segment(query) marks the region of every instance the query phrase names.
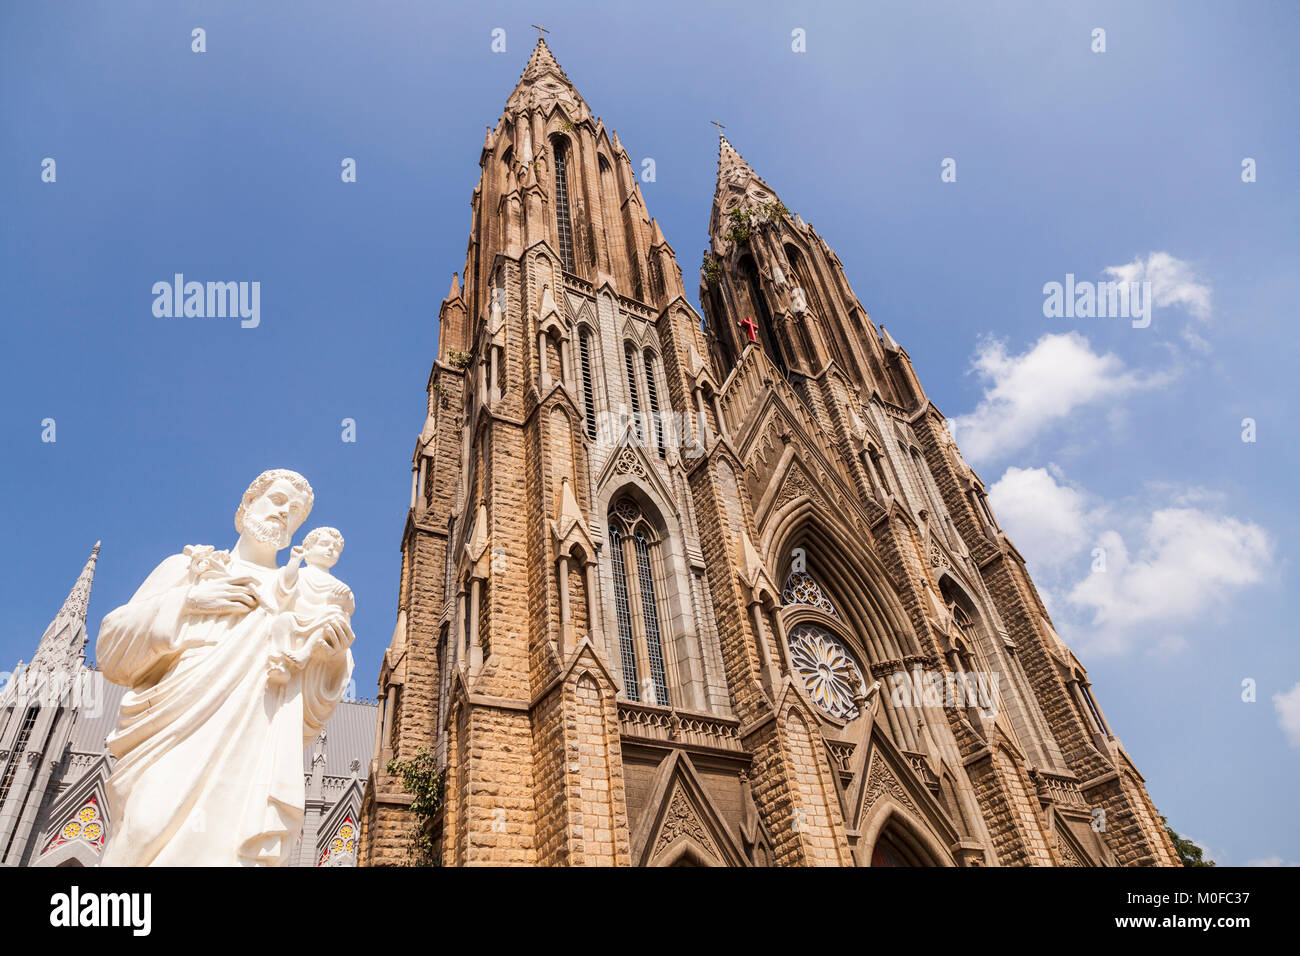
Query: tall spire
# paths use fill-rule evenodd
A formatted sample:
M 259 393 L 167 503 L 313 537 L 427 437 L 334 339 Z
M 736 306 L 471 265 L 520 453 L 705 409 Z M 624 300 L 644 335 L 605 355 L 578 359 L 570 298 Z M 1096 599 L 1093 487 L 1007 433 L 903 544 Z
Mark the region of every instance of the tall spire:
M 547 45 L 543 36 L 539 35 L 537 43 L 521 76 L 521 80 L 530 79 L 535 79 L 548 72 L 554 73 L 568 82 L 567 77 Z
M 94 575 L 101 543 L 97 541 L 78 578 L 56 616 L 47 628 L 27 669 L 34 673 L 36 669 L 51 670 L 61 667 L 70 668 L 83 662 L 87 635 L 85 623 Z
M 715 198 L 720 195 L 731 185 L 743 190 L 750 182 L 758 182 L 768 191 L 775 195 L 775 191 L 759 176 L 755 172 L 720 130 L 719 135 L 719 150 L 717 180 Z
M 568 118 L 572 123 L 590 117 L 589 108 L 550 50 L 542 36 L 538 40 L 516 86 L 507 100 L 507 108 L 513 110 L 531 107 L 540 108 L 547 114 L 557 103 L 563 107 Z

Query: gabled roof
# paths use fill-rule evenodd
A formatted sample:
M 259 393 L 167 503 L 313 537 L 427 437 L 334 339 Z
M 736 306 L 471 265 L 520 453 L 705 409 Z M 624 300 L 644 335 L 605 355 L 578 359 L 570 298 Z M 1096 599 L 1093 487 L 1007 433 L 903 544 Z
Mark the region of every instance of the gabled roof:
M 339 703 L 326 725 L 324 753 L 326 760 L 324 774 L 328 776 L 344 777 L 352 774 L 351 763 L 358 760 L 358 775 L 364 778 L 372 756 L 378 708 L 375 704 L 347 701 Z M 303 752 L 304 773 L 311 773 L 312 758 L 318 749 L 317 742 L 313 740 Z

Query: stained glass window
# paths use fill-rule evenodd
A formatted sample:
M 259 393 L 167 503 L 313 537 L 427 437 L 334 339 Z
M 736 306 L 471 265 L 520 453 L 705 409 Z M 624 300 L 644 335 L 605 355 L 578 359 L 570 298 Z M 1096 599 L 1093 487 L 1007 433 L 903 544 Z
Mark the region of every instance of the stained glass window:
M 324 850 L 318 858 L 317 866 L 324 866 L 332 857 L 350 854 L 355 857 L 358 841 L 357 827 L 350 812 L 326 844 Z
M 655 541 L 653 530 L 634 500 L 624 496 L 612 507 L 610 515 L 610 544 L 620 651 L 626 696 L 631 700 L 668 706 L 672 703 L 667 677 L 668 669 L 659 611 L 654 559 Z M 639 616 L 632 613 L 634 608 L 639 608 Z
M 618 527 L 610 527 L 610 546 L 613 569 L 620 653 L 626 694 L 631 701 L 639 700 L 639 688 L 634 639 L 632 632 L 629 597 L 622 536 Z
M 63 825 L 45 848 L 45 852 L 75 840 L 84 840 L 97 850 L 102 849 L 105 837 L 105 827 L 96 799 L 92 795 Z
M 634 536 L 634 540 L 646 634 L 647 651 L 656 697 L 655 703 L 666 706 L 670 705 L 665 673 L 656 599 L 647 538 L 639 530 Z
M 793 605 L 797 604 L 813 606 L 832 616 L 838 616 L 832 603 L 812 576 L 806 571 L 792 571 L 787 578 L 782 593 L 782 602 L 786 605 Z

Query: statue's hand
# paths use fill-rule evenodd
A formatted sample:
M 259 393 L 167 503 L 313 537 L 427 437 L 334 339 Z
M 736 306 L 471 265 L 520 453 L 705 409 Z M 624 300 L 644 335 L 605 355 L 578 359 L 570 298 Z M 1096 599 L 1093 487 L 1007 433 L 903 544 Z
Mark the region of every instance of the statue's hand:
M 202 581 L 191 587 L 186 599 L 185 612 L 204 615 L 243 615 L 253 610 L 257 606 L 256 581 L 252 576 Z
M 354 639 L 354 635 L 347 619 L 341 615 L 334 615 L 320 627 L 316 634 L 325 642 L 331 655 L 338 654 L 350 647 Z

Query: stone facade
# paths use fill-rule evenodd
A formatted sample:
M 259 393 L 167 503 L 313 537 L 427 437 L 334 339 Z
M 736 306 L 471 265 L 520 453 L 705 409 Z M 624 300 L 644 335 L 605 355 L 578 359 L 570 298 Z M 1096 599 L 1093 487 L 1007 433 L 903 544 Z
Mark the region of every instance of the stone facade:
M 1082 666 L 1056 634 L 1028 575 L 900 345 L 870 321 L 828 245 L 723 140 L 700 292 L 706 322 L 689 305 L 675 254 L 647 209 L 626 150 L 595 116 L 541 40 L 482 147 L 466 264 L 443 301 L 424 426 L 415 444 L 396 630 L 380 666 L 381 716 L 362 809 L 362 865 L 404 865 L 414 858 L 410 797 L 385 767 L 427 750 L 442 768 L 446 798 L 429 834 L 443 865 L 1174 865 L 1177 859 L 1136 770 L 1099 710 Z
M 86 662 L 86 616 L 99 550 L 97 543 L 73 588 L 40 641 L 29 665 L 19 663 L 10 682 L 0 689 L 0 866 L 95 866 L 114 823 L 104 790 L 114 763 L 104 737 L 116 727 L 124 687 L 107 682 L 100 671 Z M 346 700 L 338 705 L 323 731 L 304 752 L 306 799 L 303 829 L 292 852 L 294 866 L 350 866 L 356 864 L 364 773 L 372 757 L 376 705 Z

